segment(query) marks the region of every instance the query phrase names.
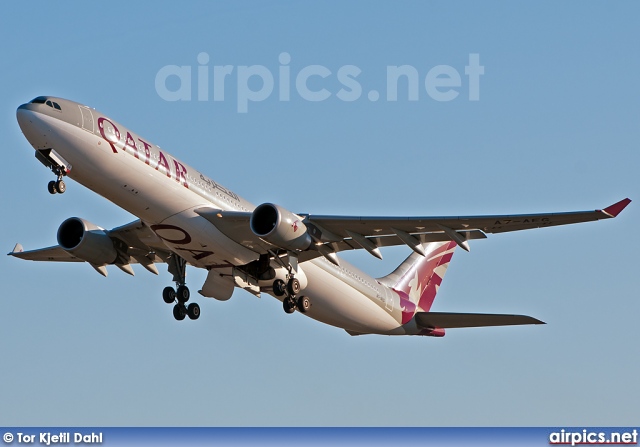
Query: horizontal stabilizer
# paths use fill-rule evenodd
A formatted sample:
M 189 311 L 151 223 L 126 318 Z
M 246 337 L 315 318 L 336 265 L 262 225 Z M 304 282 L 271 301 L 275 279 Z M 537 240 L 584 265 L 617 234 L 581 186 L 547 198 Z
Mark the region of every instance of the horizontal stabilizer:
M 449 328 L 480 327 L 517 325 L 540 324 L 545 324 L 545 323 L 532 317 L 521 315 L 497 314 L 454 313 L 434 312 L 418 312 L 415 316 L 416 321 L 419 326 L 430 329 L 440 328 L 444 329 Z

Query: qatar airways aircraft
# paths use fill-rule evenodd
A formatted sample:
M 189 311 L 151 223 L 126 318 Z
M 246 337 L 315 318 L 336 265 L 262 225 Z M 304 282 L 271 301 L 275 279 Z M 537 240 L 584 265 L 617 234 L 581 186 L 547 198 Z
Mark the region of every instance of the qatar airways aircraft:
M 186 265 L 209 270 L 199 293 L 203 296 L 228 301 L 237 286 L 259 297 L 263 291 L 281 300 L 286 313 L 298 311 L 321 322 L 344 329 L 351 335 L 374 334 L 443 336 L 446 328 L 535 324 L 544 324 L 529 316 L 431 312 L 431 307 L 456 247 L 469 251 L 469 240 L 486 238 L 486 233 L 497 233 L 599 220 L 616 217 L 631 201 L 625 199 L 602 210 L 578 212 L 523 215 L 433 217 L 353 217 L 296 214 L 272 203 L 255 206 L 112 119 L 93 109 L 73 101 L 52 97 L 38 97 L 17 109 L 17 119 L 38 160 L 53 171 L 57 178 L 48 185 L 50 194 L 65 193 L 64 176 L 69 177 L 138 217 L 135 221 L 108 231 L 81 218 L 72 217 L 62 222 L 57 232 L 58 245 L 25 252 L 19 243 L 9 255 L 26 260 L 64 262 L 86 262 L 102 275 L 107 276 L 107 265 L 113 265 L 133 276 L 132 264 L 138 264 L 157 275 L 156 263 L 166 263 L 177 287 L 166 287 L 162 294 L 164 301 L 173 305 L 173 315 L 178 320 L 199 318 L 201 307 L 191 301 L 186 282 Z M 376 279 L 339 259 L 337 253 L 344 250 L 362 249 L 381 259 L 380 247 L 405 244 L 414 252 L 388 276 Z

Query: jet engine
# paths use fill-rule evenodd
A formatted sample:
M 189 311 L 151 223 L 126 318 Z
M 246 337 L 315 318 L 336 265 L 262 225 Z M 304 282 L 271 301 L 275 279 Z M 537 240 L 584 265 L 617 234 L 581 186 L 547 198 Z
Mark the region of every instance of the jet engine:
M 269 203 L 265 203 L 260 205 L 254 210 L 250 219 L 250 227 L 254 234 L 268 242 L 281 248 L 293 251 L 298 250 L 305 250 L 309 248 L 313 241 L 302 221 L 301 217 L 277 205 Z
M 58 244 L 66 251 L 81 259 L 94 265 L 100 266 L 113 263 L 117 257 L 117 252 L 111 239 L 103 229 L 83 219 L 75 217 L 71 217 L 63 222 L 60 226 L 57 233 Z

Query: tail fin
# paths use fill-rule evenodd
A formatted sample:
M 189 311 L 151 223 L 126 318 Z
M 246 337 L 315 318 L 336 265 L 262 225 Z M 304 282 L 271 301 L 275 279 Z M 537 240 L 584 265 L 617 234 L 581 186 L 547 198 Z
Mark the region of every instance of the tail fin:
M 422 244 L 425 256 L 413 252 L 394 272 L 378 280 L 383 284 L 393 289 L 405 297 L 415 306 L 414 311 L 429 312 L 452 257 L 457 244 L 451 240 L 444 242 L 434 242 Z

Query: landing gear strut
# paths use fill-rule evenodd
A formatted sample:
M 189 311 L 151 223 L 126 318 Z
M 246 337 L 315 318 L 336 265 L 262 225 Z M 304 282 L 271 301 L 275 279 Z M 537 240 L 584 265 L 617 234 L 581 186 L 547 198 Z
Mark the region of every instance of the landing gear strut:
M 189 301 L 190 296 L 190 292 L 186 285 L 186 261 L 182 258 L 174 254 L 172 254 L 169 260 L 169 272 L 173 274 L 173 280 L 176 282 L 177 290 L 170 286 L 165 287 L 162 294 L 164 302 L 168 304 L 174 304 L 173 313 L 174 318 L 179 321 L 184 320 L 187 315 L 192 320 L 198 319 L 200 315 L 200 306 L 196 303 L 192 303 L 187 306 L 184 304 Z

